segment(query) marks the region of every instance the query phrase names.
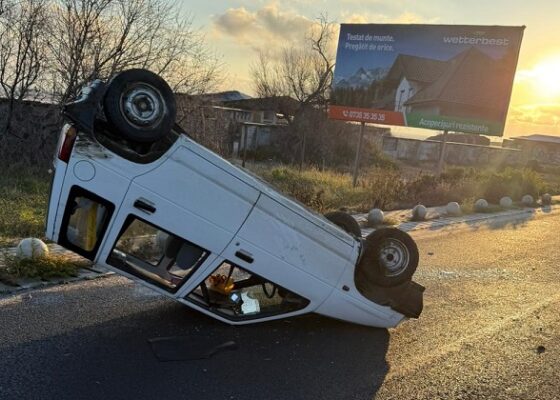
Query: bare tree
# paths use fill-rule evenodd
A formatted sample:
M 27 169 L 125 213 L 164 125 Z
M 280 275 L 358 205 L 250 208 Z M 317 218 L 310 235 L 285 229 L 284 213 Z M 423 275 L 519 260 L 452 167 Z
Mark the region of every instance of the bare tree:
M 330 50 L 330 45 L 334 35 L 334 24 L 325 16 L 321 16 L 311 28 L 304 47 L 286 47 L 280 50 L 280 54 L 272 54 L 260 51 L 256 62 L 251 69 L 255 90 L 259 97 L 276 97 L 289 96 L 295 98 L 299 103 L 293 119 L 288 120 L 292 130 L 297 131 L 300 138 L 300 156 L 299 165 L 302 169 L 305 159 L 305 151 L 308 127 L 305 126 L 305 114 L 314 109 L 324 109 L 327 103 L 328 93 L 333 79 L 334 55 Z
M 54 9 L 51 47 L 51 51 L 54 62 L 52 69 L 53 80 L 58 88 L 57 92 L 62 102 L 75 95 L 77 91 L 85 82 L 98 78 L 106 78 L 119 71 L 130 68 L 147 68 L 165 77 L 177 91 L 202 92 L 214 83 L 220 72 L 220 64 L 207 47 L 202 36 L 193 27 L 191 18 L 180 11 L 179 4 L 163 0 L 58 0 Z
M 43 33 L 46 23 L 46 2 L 42 0 L 22 0 L 16 3 L 8 4 L 2 3 L 0 19 L 0 89 L 3 98 L 7 100 L 7 109 L 4 116 L 4 123 L 1 129 L 2 133 L 10 132 L 15 106 L 28 96 L 43 71 L 46 54 L 44 50 L 44 37 Z
M 0 115 L 0 134 L 7 132 L 14 134 L 15 116 L 24 99 L 36 99 L 36 95 L 48 97 L 61 104 L 74 97 L 83 84 L 97 78 L 106 79 L 116 73 L 128 68 L 147 68 L 163 76 L 175 91 L 190 94 L 204 93 L 214 88 L 219 82 L 223 72 L 221 62 L 209 48 L 200 30 L 194 27 L 192 17 L 182 11 L 180 2 L 172 0 L 0 0 Z

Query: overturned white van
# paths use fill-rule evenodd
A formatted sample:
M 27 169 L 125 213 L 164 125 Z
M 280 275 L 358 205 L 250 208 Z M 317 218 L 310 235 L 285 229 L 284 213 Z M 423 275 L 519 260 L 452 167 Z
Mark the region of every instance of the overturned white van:
M 417 318 L 422 310 L 423 287 L 411 281 L 418 262 L 418 251 L 410 236 L 396 229 L 379 229 L 363 240 L 357 222 L 347 214 L 336 212 L 323 217 L 279 193 L 258 178 L 235 166 L 192 140 L 175 123 L 175 102 L 169 86 L 159 76 L 144 70 L 129 70 L 117 75 L 107 83 L 96 81 L 84 88 L 79 98 L 64 108 L 66 123 L 62 131 L 56 156 L 48 211 L 46 233 L 48 238 L 93 261 L 199 311 L 229 324 L 245 324 L 293 316 L 311 312 L 368 326 L 393 327 L 407 317 Z

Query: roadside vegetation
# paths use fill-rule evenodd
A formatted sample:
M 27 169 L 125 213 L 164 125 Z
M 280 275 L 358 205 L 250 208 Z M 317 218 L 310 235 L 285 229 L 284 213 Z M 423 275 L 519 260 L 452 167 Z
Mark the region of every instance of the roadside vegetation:
M 38 170 L 30 170 L 24 171 L 13 169 L 4 169 L 0 175 L 0 246 L 10 245 L 15 246 L 19 239 L 31 236 L 40 238 L 44 237 L 44 225 L 45 221 L 50 177 L 46 172 Z
M 560 194 L 560 172 L 552 168 L 536 170 L 528 168 L 479 169 L 475 168 L 450 167 L 439 177 L 420 171 L 412 174 L 388 163 L 363 171 L 359 179 L 357 187 L 353 188 L 351 174 L 347 171 L 326 170 L 310 167 L 300 172 L 296 167 L 284 165 L 251 164 L 248 168 L 281 191 L 320 213 L 342 209 L 352 212 L 365 212 L 372 208 L 387 210 L 412 207 L 419 203 L 429 206 L 443 205 L 451 201 L 459 202 L 465 211 L 472 210 L 475 201 L 479 198 L 484 198 L 490 202 L 489 212 L 498 210 L 495 206 L 504 195 L 518 202 L 524 194 L 529 194 L 536 198 L 546 192 L 553 194 Z M 6 170 L 0 176 L 0 246 L 16 245 L 19 239 L 30 236 L 43 238 L 50 177 L 45 171 Z
M 501 197 L 508 196 L 518 203 L 523 195 L 529 194 L 537 198 L 544 193 L 560 194 L 560 170 L 552 168 L 474 168 L 450 167 L 439 177 L 417 169 L 411 170 L 388 161 L 363 171 L 359 178 L 357 187 L 352 187 L 352 178 L 349 170 L 324 170 L 314 167 L 305 168 L 300 172 L 298 167 L 284 165 L 250 164 L 249 168 L 282 192 L 320 213 L 343 209 L 349 212 L 366 212 L 374 207 L 386 210 L 410 208 L 419 203 L 429 206 L 443 205 L 455 200 L 461 204 L 464 214 L 474 212 L 474 204 L 477 199 L 486 198 L 490 204 L 487 212 L 500 211 L 498 203 Z M 31 170 L 5 169 L 0 176 L 0 247 L 16 246 L 20 239 L 27 237 L 43 238 L 48 198 L 50 175 L 42 170 Z M 0 281 L 10 284 L 23 277 L 45 279 L 53 277 L 68 277 L 76 275 L 78 269 L 84 266 L 81 260 L 54 255 L 34 260 L 21 260 L 7 254 L 0 254 Z
M 472 210 L 475 201 L 479 198 L 485 198 L 491 205 L 488 211 L 495 211 L 501 197 L 508 196 L 518 202 L 524 194 L 529 194 L 536 198 L 546 192 L 553 194 L 560 194 L 560 170 L 542 168 L 538 171 L 528 168 L 474 168 L 450 167 L 439 177 L 420 171 L 412 174 L 388 162 L 362 172 L 356 188 L 352 187 L 352 178 L 348 171 L 326 170 L 310 167 L 301 171 L 296 167 L 284 165 L 250 164 L 248 168 L 281 191 L 320 213 L 342 209 L 352 212 L 365 212 L 373 208 L 388 210 L 412 207 L 419 203 L 429 206 L 444 205 L 453 200 L 463 205 L 464 211 Z M 45 171 L 32 171 L 8 170 L 0 175 L 0 246 L 16 245 L 19 239 L 30 236 L 43 238 L 50 177 Z
M 32 259 L 22 259 L 10 254 L 2 254 L 2 262 L 0 266 L 0 282 L 10 285 L 17 285 L 18 279 L 25 278 L 48 280 L 54 278 L 63 278 L 74 277 L 78 275 L 78 270 L 89 265 L 88 261 L 67 256 L 50 254 L 46 256 Z
M 278 166 L 271 168 L 256 166 L 251 169 L 283 192 L 321 213 L 339 209 L 357 212 L 365 212 L 372 208 L 380 208 L 386 210 L 412 207 L 417 204 L 432 206 L 442 205 L 455 201 L 464 205 L 467 211 L 474 208 L 474 202 L 480 198 L 486 198 L 490 203 L 489 211 L 496 211 L 500 198 L 507 196 L 518 202 L 524 194 L 529 194 L 536 198 L 546 192 L 553 194 L 560 194 L 560 182 L 556 174 L 538 172 L 528 168 L 487 168 L 483 169 L 456 167 L 450 167 L 439 178 L 429 173 L 419 172 L 415 175 L 405 174 L 398 169 L 377 167 L 364 172 L 359 178 L 357 187 L 353 188 L 350 174 L 312 168 L 301 171 L 295 168 L 287 166 Z

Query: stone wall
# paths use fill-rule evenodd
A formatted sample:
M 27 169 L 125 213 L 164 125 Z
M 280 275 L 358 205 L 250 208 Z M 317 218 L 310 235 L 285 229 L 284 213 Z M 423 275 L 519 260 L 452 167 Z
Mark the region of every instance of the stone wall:
M 11 133 L 0 134 L 0 168 L 37 168 L 46 170 L 51 168 L 61 126 L 60 109 L 56 105 L 27 101 L 16 107 L 13 115 Z M 0 126 L 4 127 L 8 106 L 7 101 L 0 101 Z
M 528 140 L 515 140 L 518 147 L 526 156 L 529 160 L 537 160 L 539 163 L 546 164 L 560 165 L 560 144 L 555 143 L 535 142 Z
M 524 156 L 520 150 L 458 143 L 447 143 L 446 147 L 445 158 L 446 163 L 453 165 L 470 165 L 505 164 L 512 165 L 524 162 Z M 439 159 L 440 149 L 442 143 L 438 141 L 426 140 L 408 139 L 392 137 L 384 137 L 382 146 L 384 153 L 396 159 L 411 162 L 429 162 L 436 163 Z

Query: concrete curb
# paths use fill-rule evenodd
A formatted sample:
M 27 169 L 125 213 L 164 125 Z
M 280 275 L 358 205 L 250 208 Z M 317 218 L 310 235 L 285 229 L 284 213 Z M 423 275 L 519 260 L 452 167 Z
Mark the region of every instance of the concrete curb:
M 436 231 L 457 225 L 482 226 L 493 221 L 500 221 L 504 223 L 511 222 L 517 220 L 525 220 L 540 215 L 544 215 L 560 211 L 560 205 L 551 205 L 553 206 L 534 207 L 528 207 L 491 213 L 476 213 L 455 217 L 447 216 L 441 211 L 446 207 L 435 207 L 428 209 L 428 218 L 424 221 L 410 221 L 411 214 L 411 210 L 399 210 L 386 213 L 387 217 L 399 221 L 396 225 L 392 226 L 407 232 L 412 232 L 426 230 Z M 367 214 L 357 214 L 353 216 L 361 224 L 367 223 Z M 377 228 L 362 228 L 362 237 L 366 236 Z

